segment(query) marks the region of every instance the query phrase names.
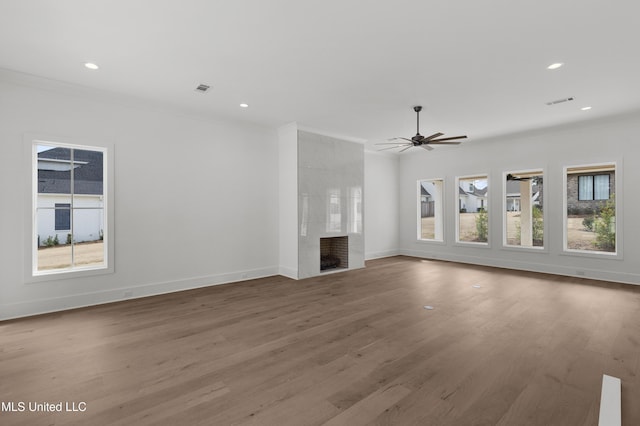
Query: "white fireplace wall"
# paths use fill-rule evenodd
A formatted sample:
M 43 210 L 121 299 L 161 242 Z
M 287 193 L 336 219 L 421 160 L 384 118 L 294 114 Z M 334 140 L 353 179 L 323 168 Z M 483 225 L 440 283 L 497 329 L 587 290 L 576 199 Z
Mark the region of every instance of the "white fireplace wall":
M 298 130 L 298 278 L 305 278 L 320 275 L 320 238 L 339 236 L 347 236 L 349 240 L 349 269 L 364 268 L 364 148 L 362 144 Z

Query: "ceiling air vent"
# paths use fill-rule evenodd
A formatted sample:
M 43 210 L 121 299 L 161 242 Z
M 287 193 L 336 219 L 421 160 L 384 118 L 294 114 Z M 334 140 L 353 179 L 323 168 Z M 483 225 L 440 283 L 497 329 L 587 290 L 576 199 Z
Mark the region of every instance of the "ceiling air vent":
M 205 84 L 199 84 L 196 88 L 195 90 L 196 92 L 205 93 L 210 89 L 210 86 Z
M 548 102 L 546 102 L 546 105 L 550 105 L 549 106 L 558 104 L 574 100 L 574 97 L 567 97 L 569 98 L 565 98 L 552 101 Z

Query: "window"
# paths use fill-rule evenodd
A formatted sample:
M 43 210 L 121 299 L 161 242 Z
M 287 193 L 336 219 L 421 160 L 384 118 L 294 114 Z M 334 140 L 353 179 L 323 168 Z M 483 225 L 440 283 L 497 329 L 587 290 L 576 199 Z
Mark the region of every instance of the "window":
M 457 184 L 456 188 L 458 203 L 458 212 L 456 218 L 457 242 L 488 244 L 489 233 L 488 206 L 488 175 L 477 176 L 461 177 L 456 179 Z
M 69 231 L 71 228 L 71 217 L 70 212 L 71 204 L 65 204 L 55 203 L 55 231 Z
M 33 189 L 34 223 L 33 275 L 38 275 L 81 270 L 107 268 L 107 251 L 106 190 L 106 149 L 36 141 L 33 145 L 33 160 L 34 182 Z
M 617 238 L 616 195 L 615 191 L 616 181 L 616 165 L 612 163 L 569 167 L 565 169 L 566 184 L 565 189 L 565 201 L 566 205 L 564 229 L 564 246 L 566 251 L 615 254 L 617 250 Z
M 418 180 L 418 239 L 422 240 L 443 241 L 443 196 L 444 182 L 442 179 Z
M 513 247 L 544 248 L 544 220 L 543 173 L 540 169 L 532 171 L 516 171 L 504 173 L 504 227 L 504 245 Z
M 610 174 L 602 174 L 598 175 L 578 175 L 578 200 L 582 201 L 591 200 L 608 200 L 610 196 Z

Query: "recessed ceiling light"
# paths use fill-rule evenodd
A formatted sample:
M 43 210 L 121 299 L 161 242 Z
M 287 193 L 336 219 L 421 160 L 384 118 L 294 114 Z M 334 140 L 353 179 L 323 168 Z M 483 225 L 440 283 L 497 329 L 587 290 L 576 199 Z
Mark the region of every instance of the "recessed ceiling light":
M 547 69 L 552 70 L 558 69 L 564 65 L 563 63 L 553 63 L 547 67 Z
M 592 109 L 592 107 L 590 106 L 584 106 L 586 107 L 582 107 L 581 110 L 584 111 Z
M 99 66 L 97 64 L 89 62 L 88 62 L 84 64 L 85 67 L 91 70 L 95 70 L 99 69 Z
M 248 108 L 249 106 L 249 105 L 245 103 L 241 103 L 239 106 L 243 108 Z

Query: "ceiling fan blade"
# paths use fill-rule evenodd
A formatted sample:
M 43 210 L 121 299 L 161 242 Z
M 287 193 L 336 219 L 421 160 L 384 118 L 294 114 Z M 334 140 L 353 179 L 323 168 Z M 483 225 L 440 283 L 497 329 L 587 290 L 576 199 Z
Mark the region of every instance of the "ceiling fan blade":
M 404 146 L 406 145 L 398 145 L 396 146 L 395 146 L 379 149 L 376 151 L 382 151 L 394 149 L 399 148 Z M 409 147 L 412 145 L 407 145 L 407 147 Z
M 443 136 L 443 133 L 437 132 L 439 133 L 435 133 L 430 136 L 427 137 L 423 139 L 423 143 L 424 142 L 430 141 L 440 136 Z
M 447 141 L 443 142 L 439 141 L 431 141 L 427 143 L 430 144 L 441 144 L 445 145 L 449 144 L 452 145 L 456 145 L 461 144 L 461 142 Z
M 385 143 L 375 143 L 375 145 L 396 145 L 398 146 L 403 145 L 407 145 L 407 143 L 403 142 L 387 142 Z
M 431 147 L 425 144 L 421 145 L 418 145 L 422 148 L 429 151 L 433 150 L 434 148 Z
M 400 153 L 405 151 L 410 148 L 413 147 L 413 144 L 410 145 L 404 148 L 399 151 Z
M 401 137 L 397 137 L 388 139 L 386 140 L 390 141 L 397 140 L 399 139 L 407 141 L 412 143 L 414 142 L 410 139 Z
M 432 142 L 436 142 L 436 141 L 440 142 L 441 141 L 445 141 L 459 139 L 464 139 L 468 137 L 465 134 L 464 136 L 460 136 L 450 137 L 433 140 L 432 141 Z
M 511 174 L 508 174 L 506 177 L 507 180 L 512 181 L 527 181 L 531 179 L 531 177 L 518 177 Z

